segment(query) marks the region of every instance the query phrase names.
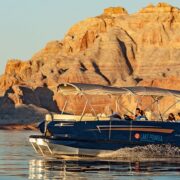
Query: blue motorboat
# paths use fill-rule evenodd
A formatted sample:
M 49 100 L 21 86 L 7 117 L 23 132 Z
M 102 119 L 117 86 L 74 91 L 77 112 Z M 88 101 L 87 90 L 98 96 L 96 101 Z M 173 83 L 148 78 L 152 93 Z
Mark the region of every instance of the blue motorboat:
M 29 139 L 35 151 L 43 155 L 50 156 L 97 156 L 103 153 L 110 153 L 123 148 L 132 148 L 138 146 L 145 146 L 150 144 L 157 145 L 161 145 L 168 144 L 176 147 L 180 147 L 180 122 L 176 121 L 167 122 L 163 118 L 163 114 L 160 113 L 159 119 L 154 119 L 152 120 L 145 118 L 138 120 L 134 119 L 130 116 L 107 116 L 103 114 L 100 115 L 84 114 L 87 103 L 86 103 L 81 115 L 75 115 L 62 113 L 60 114 L 48 114 L 43 122 L 39 126 L 42 135 L 32 135 Z M 174 98 L 177 100 L 170 107 L 166 107 L 168 111 L 175 106 L 178 113 L 180 97 L 180 91 L 170 90 L 151 87 L 113 87 L 97 85 L 81 84 L 67 84 L 60 84 L 58 88 L 63 95 L 76 94 L 85 94 L 95 95 L 99 94 L 104 95 L 109 94 L 119 96 L 126 94 L 127 95 L 150 96 L 157 102 L 164 97 L 169 96 Z

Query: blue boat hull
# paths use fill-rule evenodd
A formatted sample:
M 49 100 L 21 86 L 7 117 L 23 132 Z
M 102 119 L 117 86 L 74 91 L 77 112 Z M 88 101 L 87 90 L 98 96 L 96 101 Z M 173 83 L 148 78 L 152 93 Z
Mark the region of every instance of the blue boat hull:
M 168 144 L 172 146 L 180 147 L 180 123 L 161 122 L 145 121 L 136 121 L 114 120 L 109 121 L 78 121 L 80 122 L 72 121 L 52 121 L 48 123 L 45 128 L 45 123 L 41 123 L 39 127 L 40 129 L 45 135 L 37 136 L 30 136 L 30 141 L 37 152 L 43 154 L 55 156 L 56 155 L 60 155 L 94 156 L 98 156 L 99 154 L 113 152 L 123 148 L 132 148 L 138 146 L 144 146 L 152 144 L 155 145 L 161 145 Z
M 110 121 L 102 121 L 78 122 L 70 121 L 72 122 L 57 121 L 53 121 L 48 124 L 47 127 L 48 130 L 53 137 L 57 139 L 74 140 L 83 142 L 84 145 L 87 142 L 95 142 L 112 144 L 116 144 L 120 143 L 121 145 L 124 144 L 123 146 L 127 146 L 127 144 L 131 146 L 138 144 L 140 145 L 143 144 L 155 143 L 160 144 L 166 144 L 168 143 L 174 145 L 180 146 L 180 123 L 161 122 L 135 121 L 114 120 Z M 109 145 L 108 148 L 112 148 Z

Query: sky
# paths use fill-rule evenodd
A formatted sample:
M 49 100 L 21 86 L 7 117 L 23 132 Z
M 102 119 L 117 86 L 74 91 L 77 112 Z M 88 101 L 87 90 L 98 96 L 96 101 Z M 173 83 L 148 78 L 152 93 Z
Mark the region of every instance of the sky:
M 0 0 L 0 74 L 4 73 L 5 65 L 9 59 L 17 59 L 26 60 L 30 59 L 33 55 L 45 46 L 47 42 L 54 40 L 58 40 L 63 39 L 64 35 L 72 25 L 81 20 L 83 20 L 89 17 L 93 17 L 97 15 L 102 14 L 104 8 L 118 6 L 124 7 L 130 14 L 135 12 L 151 3 L 156 4 L 159 2 L 166 2 L 176 7 L 180 7 L 180 0 L 114 0 Z

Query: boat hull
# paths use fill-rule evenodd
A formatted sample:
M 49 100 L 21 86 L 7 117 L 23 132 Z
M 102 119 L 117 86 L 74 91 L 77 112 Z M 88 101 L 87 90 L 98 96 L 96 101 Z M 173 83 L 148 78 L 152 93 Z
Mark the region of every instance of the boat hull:
M 40 136 L 30 136 L 29 140 L 33 146 L 36 152 L 40 153 L 47 156 L 62 156 L 66 155 L 71 156 L 98 156 L 103 153 L 110 153 L 123 148 L 132 148 L 138 146 L 145 146 L 151 144 L 155 145 L 159 145 L 168 144 L 172 146 L 180 147 L 180 123 L 154 122 L 142 122 L 134 121 L 136 122 L 124 121 L 105 121 L 83 122 L 73 122 L 57 121 L 53 121 L 48 124 L 46 128 L 49 134 Z
M 54 140 L 46 139 L 45 137 L 35 136 L 31 136 L 29 139 L 29 140 L 33 147 L 36 152 L 44 156 L 52 157 L 56 157 L 73 156 L 84 156 L 91 157 L 98 156 L 101 154 L 112 153 L 113 151 L 114 150 L 92 149 L 86 148 L 72 147 L 71 144 L 75 144 L 77 142 L 70 141 L 72 142 L 67 143 L 67 141 L 63 141 L 57 140 L 59 141 L 54 142 Z

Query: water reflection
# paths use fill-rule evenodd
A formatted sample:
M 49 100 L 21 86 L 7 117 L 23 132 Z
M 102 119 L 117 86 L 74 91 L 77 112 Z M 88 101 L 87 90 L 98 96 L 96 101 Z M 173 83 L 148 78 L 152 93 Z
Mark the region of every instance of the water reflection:
M 124 179 L 148 179 L 154 177 L 153 179 L 158 176 L 162 177 L 169 176 L 177 177 L 179 180 L 180 172 L 180 162 L 163 162 L 154 162 L 156 161 L 148 162 L 127 162 L 105 161 L 74 161 L 52 160 L 29 160 L 29 179 L 64 179 L 62 180 L 77 179 L 119 179 L 121 176 Z
M 52 159 L 45 159 L 34 152 L 34 151 L 28 140 L 29 135 L 34 134 L 34 132 L 26 131 L 0 131 L 0 179 L 14 180 L 25 179 L 52 179 L 77 180 L 79 179 L 84 180 L 88 179 L 89 180 L 105 180 L 110 179 L 117 180 L 115 179 L 132 180 L 170 180 L 168 179 L 179 180 L 180 178 L 180 159 L 175 158 L 161 162 L 154 158 L 154 160 L 143 162 L 138 162 L 134 161 L 128 162 L 123 160 L 117 160 L 120 154 L 118 152 L 109 158 L 105 160 L 85 159 L 62 160 Z M 127 158 L 127 149 L 124 156 Z M 172 149 L 168 149 L 168 151 L 172 153 Z M 136 154 L 141 152 L 135 151 Z M 132 154 L 132 150 L 130 153 Z

